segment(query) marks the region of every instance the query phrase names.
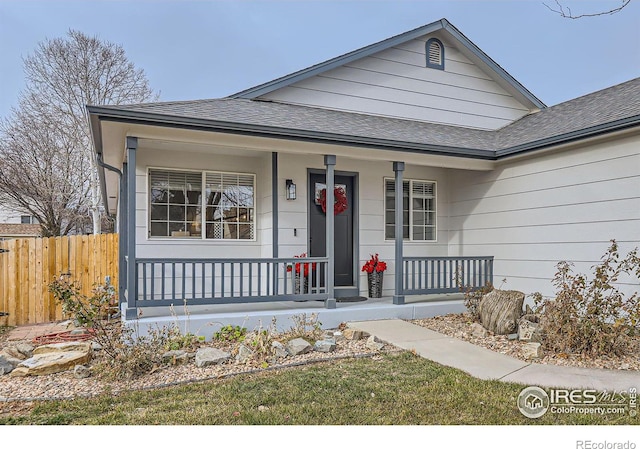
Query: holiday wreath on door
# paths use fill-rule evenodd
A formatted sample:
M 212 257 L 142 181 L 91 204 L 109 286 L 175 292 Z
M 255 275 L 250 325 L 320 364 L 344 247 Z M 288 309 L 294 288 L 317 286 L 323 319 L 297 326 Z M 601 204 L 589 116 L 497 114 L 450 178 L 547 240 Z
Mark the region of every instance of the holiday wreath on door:
M 348 204 L 345 187 L 341 186 L 334 186 L 334 215 L 337 215 L 345 211 L 348 207 Z M 319 203 L 322 209 L 323 213 L 327 214 L 326 213 L 327 209 L 326 198 L 326 187 L 320 191 Z

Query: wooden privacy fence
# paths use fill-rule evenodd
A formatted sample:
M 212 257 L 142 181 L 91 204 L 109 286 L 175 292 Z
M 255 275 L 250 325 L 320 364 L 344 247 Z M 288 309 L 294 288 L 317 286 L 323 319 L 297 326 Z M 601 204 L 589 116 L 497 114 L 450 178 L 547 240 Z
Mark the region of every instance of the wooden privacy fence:
M 0 316 L 0 325 L 19 325 L 44 323 L 65 319 L 62 313 L 61 305 L 48 290 L 49 284 L 57 277 L 65 275 L 80 286 L 83 294 L 89 295 L 96 284 L 104 284 L 106 276 L 110 276 L 110 281 L 117 289 L 118 281 L 118 234 L 101 234 L 43 238 L 29 238 L 0 241 Z

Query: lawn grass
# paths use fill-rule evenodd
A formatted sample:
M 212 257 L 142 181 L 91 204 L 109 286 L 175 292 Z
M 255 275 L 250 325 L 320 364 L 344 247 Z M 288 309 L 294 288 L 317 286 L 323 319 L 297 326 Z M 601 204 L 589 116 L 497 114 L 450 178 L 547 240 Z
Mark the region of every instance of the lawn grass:
M 44 402 L 37 405 L 27 415 L 0 417 L 0 424 L 73 425 L 407 425 L 440 425 L 463 424 L 472 425 L 581 424 L 637 424 L 637 419 L 624 415 L 582 416 L 574 414 L 561 415 L 548 413 L 540 419 L 525 418 L 517 409 L 516 398 L 524 386 L 516 384 L 478 380 L 458 370 L 446 367 L 406 352 L 375 358 L 342 360 L 276 371 L 141 392 L 133 392 L 115 397 L 107 395 L 92 399 Z M 260 406 L 269 408 L 260 411 Z

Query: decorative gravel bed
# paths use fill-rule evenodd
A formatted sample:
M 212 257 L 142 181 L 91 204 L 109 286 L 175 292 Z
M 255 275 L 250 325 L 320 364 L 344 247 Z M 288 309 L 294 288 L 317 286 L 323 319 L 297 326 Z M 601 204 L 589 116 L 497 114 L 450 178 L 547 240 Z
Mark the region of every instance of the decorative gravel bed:
M 265 368 L 253 361 L 241 363 L 234 360 L 218 365 L 214 365 L 198 368 L 193 362 L 179 365 L 163 365 L 153 372 L 133 380 L 111 381 L 104 380 L 95 375 L 87 378 L 76 378 L 72 371 L 41 376 L 13 377 L 9 375 L 0 376 L 0 414 L 12 408 L 11 403 L 17 401 L 32 401 L 58 399 L 70 399 L 80 397 L 90 397 L 106 393 L 116 395 L 122 392 L 155 388 L 213 379 L 218 379 L 240 374 L 291 367 L 331 360 L 361 357 L 372 357 L 381 352 L 395 351 L 394 347 L 386 345 L 379 351 L 367 347 L 367 339 L 355 340 L 342 339 L 336 342 L 336 350 L 329 353 L 313 352 L 281 359 L 278 365 L 270 365 Z M 227 345 L 215 344 L 219 349 L 230 349 Z M 11 341 L 10 345 L 17 345 L 20 341 Z M 202 346 L 214 346 L 210 341 Z M 8 342 L 0 342 L 0 349 Z M 100 357 L 98 351 L 96 358 Z
M 531 362 L 531 360 L 526 360 L 523 355 L 522 350 L 524 343 L 517 340 L 509 340 L 507 336 L 490 334 L 481 338 L 473 335 L 471 326 L 474 322 L 467 313 L 440 316 L 432 318 L 412 321 L 414 323 L 440 333 L 463 340 L 518 359 Z M 592 368 L 623 370 L 640 370 L 640 341 L 638 341 L 638 349 L 631 354 L 623 356 L 601 357 L 590 357 L 572 354 L 555 354 L 547 353 L 541 358 L 533 361 L 537 363 Z
M 264 368 L 254 362 L 244 363 L 232 361 L 223 364 L 198 368 L 193 363 L 162 366 L 152 373 L 133 380 L 107 381 L 95 375 L 88 378 L 76 378 L 71 371 L 51 375 L 23 377 L 0 376 L 0 413 L 9 413 L 18 412 L 32 401 L 96 396 L 105 393 L 116 395 L 122 392 L 155 388 L 213 379 L 220 379 L 244 373 L 285 368 L 320 362 L 347 358 L 366 357 L 374 357 L 381 352 L 394 352 L 397 348 L 386 344 L 380 352 L 367 347 L 366 339 L 356 340 L 341 339 L 337 343 L 335 351 L 328 353 L 313 352 L 283 359 L 282 363 Z M 503 336 L 490 334 L 481 338 L 473 335 L 471 327 L 473 323 L 468 314 L 453 314 L 410 322 L 450 336 L 523 360 L 522 349 L 523 343 Z M 596 358 L 579 356 L 568 354 L 548 354 L 534 363 L 595 368 L 629 370 L 640 370 L 640 359 L 637 351 L 632 355 L 618 357 Z M 0 335 L 0 349 L 9 343 L 3 340 Z M 10 345 L 17 345 L 19 341 L 11 341 Z M 206 345 L 214 346 L 209 341 Z M 215 344 L 224 349 L 223 345 Z

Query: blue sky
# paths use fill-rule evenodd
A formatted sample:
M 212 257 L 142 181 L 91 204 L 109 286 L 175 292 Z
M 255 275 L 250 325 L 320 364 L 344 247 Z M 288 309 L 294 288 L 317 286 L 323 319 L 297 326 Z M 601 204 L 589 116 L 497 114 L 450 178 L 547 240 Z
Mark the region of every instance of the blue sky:
M 222 97 L 445 17 L 492 58 L 544 102 L 551 105 L 640 76 L 640 1 L 635 0 L 619 14 L 576 20 L 563 19 L 546 8 L 542 0 L 494 1 L 343 0 L 287 1 L 204 1 L 141 0 L 129 1 L 64 1 L 0 0 L 0 117 L 6 117 L 25 85 L 21 62 L 43 39 L 64 36 L 68 29 L 76 29 L 123 46 L 130 60 L 145 71 L 153 88 L 160 91 L 160 100 L 165 101 Z M 566 1 L 562 4 L 573 7 L 574 12 L 590 12 L 617 6 L 621 1 Z M 555 0 L 545 0 L 551 6 Z

